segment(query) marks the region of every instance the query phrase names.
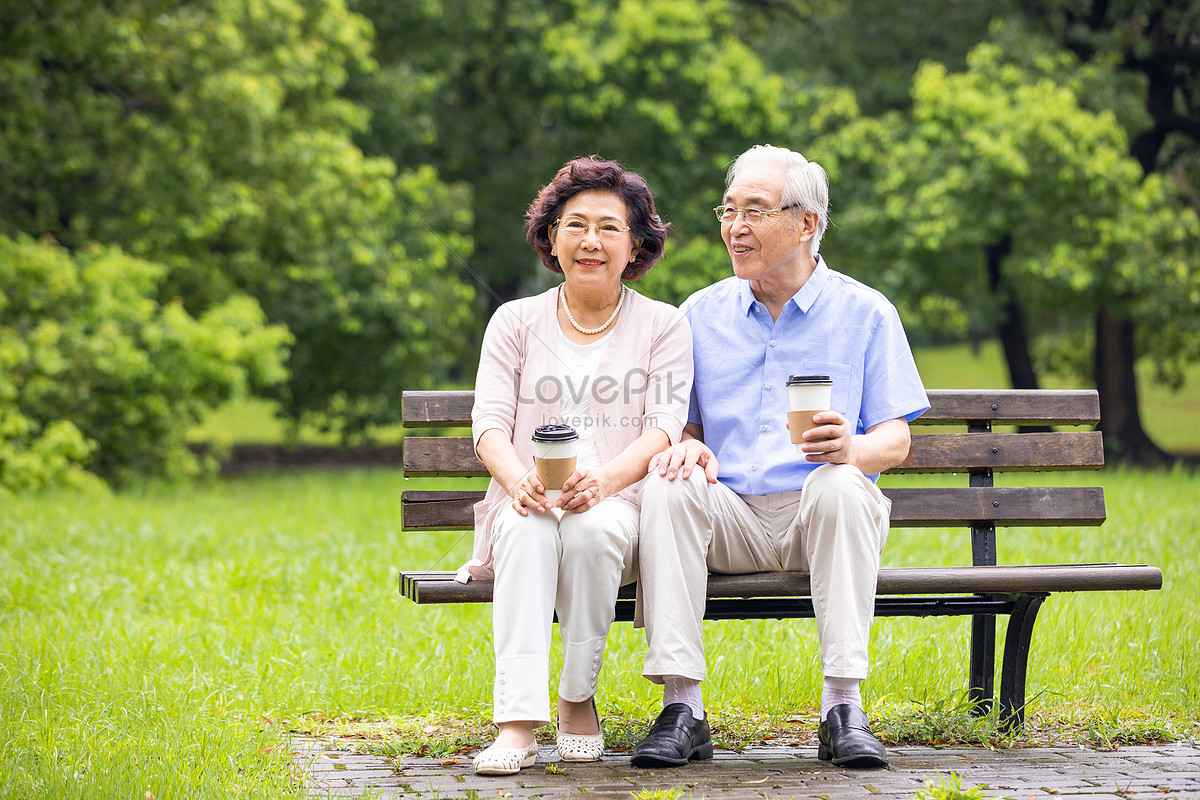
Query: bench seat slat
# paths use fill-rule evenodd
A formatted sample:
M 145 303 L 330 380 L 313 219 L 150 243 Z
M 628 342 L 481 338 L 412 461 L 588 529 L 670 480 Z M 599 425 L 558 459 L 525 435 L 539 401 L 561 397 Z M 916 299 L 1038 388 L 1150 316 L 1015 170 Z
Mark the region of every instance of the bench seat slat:
M 915 421 L 914 425 L 961 423 L 965 420 L 984 420 L 1006 424 L 1080 425 L 1099 422 L 1099 402 L 1096 392 L 1089 390 L 989 390 L 928 390 L 931 409 Z M 451 427 L 469 426 L 473 397 L 473 391 L 405 391 L 402 396 L 403 425 L 407 428 Z
M 955 472 L 979 469 L 1016 471 L 1097 469 L 1103 466 L 1103 434 L 1092 431 L 1053 433 L 958 433 L 913 435 L 909 455 L 902 464 L 890 472 Z M 464 477 L 487 476 L 486 470 L 475 454 L 470 437 L 430 437 L 408 436 L 404 441 L 405 474 L 409 477 L 453 476 Z
M 876 593 L 881 596 L 951 594 L 1000 594 L 1122 590 L 1156 590 L 1162 587 L 1162 571 L 1150 565 L 1094 564 L 899 568 L 882 568 L 879 573 Z M 709 575 L 708 598 L 766 598 L 805 597 L 809 595 L 809 575 L 801 571 L 738 575 Z M 456 583 L 451 571 L 407 571 L 400 574 L 401 594 L 418 603 L 492 602 L 491 581 L 471 581 L 466 584 Z M 632 598 L 633 586 L 622 587 L 620 597 Z
M 904 488 L 888 487 L 883 490 L 892 502 L 891 522 L 894 527 L 949 527 L 991 522 L 1003 526 L 1099 525 L 1105 521 L 1105 505 L 1103 489 L 1099 487 Z M 473 528 L 472 505 L 483 498 L 483 491 L 405 491 L 402 496 L 403 530 L 460 530 Z

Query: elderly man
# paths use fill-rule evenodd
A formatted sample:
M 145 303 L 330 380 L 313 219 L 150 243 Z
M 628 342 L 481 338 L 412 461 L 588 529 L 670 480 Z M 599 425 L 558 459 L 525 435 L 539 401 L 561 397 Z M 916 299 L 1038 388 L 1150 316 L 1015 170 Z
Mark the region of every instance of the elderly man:
M 830 268 L 817 250 L 828 220 L 828 179 L 823 169 L 798 153 L 773 146 L 755 146 L 740 156 L 729 170 L 723 203 L 715 209 L 735 275 L 693 295 L 683 306 L 693 332 L 695 375 L 689 419 L 681 442 L 654 458 L 641 488 L 641 577 L 648 645 L 644 676 L 664 685 L 664 708 L 646 737 L 633 749 L 634 766 L 677 766 L 712 756 L 712 745 L 699 685 L 707 674 L 702 634 L 707 574 L 791 570 L 809 571 L 824 674 L 818 756 L 840 766 L 869 768 L 887 765 L 887 752 L 873 734 L 863 710 L 859 685 L 868 674 L 868 643 L 877 573 L 888 529 L 890 504 L 875 484 L 877 475 L 904 460 L 910 443 L 908 423 L 929 408 L 896 308 L 878 292 Z M 792 374 L 827 374 L 833 382 L 831 410 L 813 415 L 817 426 L 803 434 L 802 455 L 789 439 L 787 381 Z

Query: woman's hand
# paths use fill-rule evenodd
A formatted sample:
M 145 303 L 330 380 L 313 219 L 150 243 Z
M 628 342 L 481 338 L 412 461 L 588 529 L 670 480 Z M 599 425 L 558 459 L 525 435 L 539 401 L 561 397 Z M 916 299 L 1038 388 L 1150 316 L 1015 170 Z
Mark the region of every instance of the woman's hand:
M 553 507 L 550 501 L 544 494 L 545 489 L 534 469 L 529 469 L 516 484 L 510 488 L 509 495 L 513 501 L 513 509 L 523 516 L 528 516 L 529 510 L 534 510 L 541 514 Z
M 555 504 L 567 511 L 581 513 L 590 509 L 617 491 L 603 467 L 593 468 L 582 467 L 575 470 L 564 483 L 563 493 Z
M 652 458 L 649 464 L 648 472 L 657 471 L 660 476 L 664 476 L 673 481 L 678 476 L 688 478 L 694 468 L 698 466 L 704 470 L 707 480 L 711 483 L 716 483 L 718 475 L 718 462 L 712 450 L 699 439 L 689 438 L 667 448 Z

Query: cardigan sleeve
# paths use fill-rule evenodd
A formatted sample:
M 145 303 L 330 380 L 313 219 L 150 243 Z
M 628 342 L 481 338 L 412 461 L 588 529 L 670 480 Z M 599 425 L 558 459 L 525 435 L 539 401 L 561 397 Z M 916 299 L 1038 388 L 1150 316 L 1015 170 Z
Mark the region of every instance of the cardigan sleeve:
M 653 426 L 663 429 L 672 444 L 679 442 L 687 418 L 694 371 L 691 329 L 686 318 L 680 310 L 666 304 L 660 304 L 656 320 L 653 343 L 649 357 L 647 395 L 643 420 L 643 431 Z
M 484 335 L 475 387 L 472 415 L 472 438 L 476 448 L 482 433 L 493 428 L 500 429 L 511 442 L 513 436 L 521 375 L 525 361 L 525 352 L 518 303 L 510 302 L 501 306 L 489 322 Z

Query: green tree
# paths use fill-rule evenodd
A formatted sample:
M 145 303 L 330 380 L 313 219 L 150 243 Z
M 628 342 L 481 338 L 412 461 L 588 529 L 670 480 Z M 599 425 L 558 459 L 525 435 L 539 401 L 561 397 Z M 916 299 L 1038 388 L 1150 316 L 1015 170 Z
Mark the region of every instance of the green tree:
M 1129 151 L 1147 175 L 1167 175 L 1195 209 L 1200 207 L 1200 8 L 1195 3 L 1167 0 L 1028 0 L 1023 5 L 1027 18 L 1086 63 L 1109 66 L 1137 80 L 1136 96 L 1140 99 L 1147 120 L 1130 129 Z M 1138 335 L 1138 318 L 1125 310 L 1137 306 L 1136 297 L 1125 297 L 1113 308 L 1101 308 L 1094 319 L 1095 354 L 1094 373 L 1101 396 L 1104 418 L 1101 425 L 1111 446 L 1125 456 L 1145 460 L 1160 460 L 1163 454 L 1148 437 L 1141 423 L 1134 371 L 1135 360 L 1159 340 Z
M 291 337 L 282 326 L 268 325 L 255 300 L 240 296 L 212 306 L 195 318 L 177 300 L 162 304 L 155 298 L 167 272 L 163 266 L 133 258 L 114 248 L 89 247 L 73 255 L 55 244 L 0 236 L 0 488 L 18 491 L 63 483 L 85 483 L 83 468 L 118 486 L 146 478 L 173 479 L 193 475 L 208 466 L 189 449 L 184 435 L 205 411 L 256 388 L 285 380 L 283 364 Z
M 399 170 L 390 158 L 364 155 L 352 140 L 369 122 L 369 112 L 339 95 L 350 74 L 372 71 L 370 24 L 337 0 L 215 0 L 200 4 L 142 0 L 109 4 L 69 0 L 56 3 L 4 3 L 0 15 L 0 233 L 50 236 L 75 253 L 98 241 L 165 265 L 170 269 L 159 289 L 163 300 L 178 297 L 193 315 L 240 294 L 256 298 L 272 321 L 285 323 L 295 335 L 288 381 L 272 390 L 287 417 L 314 417 L 353 435 L 371 423 L 395 419 L 399 387 L 430 384 L 449 373 L 467 343 L 473 292 L 455 276 L 453 254 L 469 254 L 470 213 L 461 190 L 447 185 L 428 166 Z
M 788 72 L 800 66 L 819 84 L 852 88 L 863 114 L 870 116 L 911 107 L 910 85 L 913 75 L 924 60 L 935 60 L 956 72 L 964 67 L 968 51 L 987 37 L 991 20 L 1018 12 L 1018 0 L 992 0 L 986 3 L 957 0 L 908 0 L 896 3 L 881 3 L 876 0 L 737 0 L 739 36 L 757 52 L 774 72 Z
M 850 92 L 815 85 L 798 66 L 785 75 L 771 70 L 737 32 L 746 9 L 728 0 L 664 0 L 599 4 L 584 1 L 488 0 L 452 10 L 437 2 L 390 3 L 379 0 L 359 0 L 353 5 L 376 26 L 380 70 L 353 81 L 354 95 L 373 105 L 391 97 L 403 111 L 378 115 L 362 140 L 367 151 L 389 154 L 410 151 L 441 168 L 447 179 L 471 185 L 475 250 L 465 274 L 485 285 L 491 306 L 548 281 L 523 239 L 523 212 L 539 188 L 569 158 L 594 152 L 618 160 L 646 176 L 659 201 L 660 213 L 673 224 L 668 259 L 644 280 L 645 291 L 674 301 L 730 273 L 710 209 L 719 202 L 725 165 L 747 146 L 772 139 L 800 146 L 856 112 Z
M 1112 111 L 1094 112 L 1083 108 L 1077 97 L 1111 86 L 1111 73 L 1096 66 L 1081 68 L 1068 52 L 1045 50 L 1019 64 L 999 28 L 1000 42 L 985 43 L 972 50 L 966 71 L 953 74 L 937 63 L 924 64 L 914 79 L 911 118 L 897 114 L 859 121 L 830 145 L 839 152 L 838 166 L 875 180 L 876 196 L 852 209 L 845 221 L 875 246 L 864 250 L 868 259 L 893 258 L 892 285 L 924 323 L 956 334 L 997 327 L 1015 387 L 1036 387 L 1038 364 L 1069 368 L 1089 378 L 1094 363 L 1084 356 L 1099 349 L 1089 324 L 1099 314 L 1115 314 L 1146 331 L 1144 352 L 1155 360 L 1164 379 L 1179 380 L 1182 364 L 1200 355 L 1200 326 L 1189 298 L 1200 298 L 1200 275 L 1190 268 L 1198 222 L 1168 181 L 1143 181 L 1138 163 L 1129 156 L 1126 130 Z M 1109 442 L 1111 451 L 1120 455 L 1120 442 Z

